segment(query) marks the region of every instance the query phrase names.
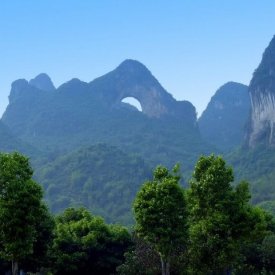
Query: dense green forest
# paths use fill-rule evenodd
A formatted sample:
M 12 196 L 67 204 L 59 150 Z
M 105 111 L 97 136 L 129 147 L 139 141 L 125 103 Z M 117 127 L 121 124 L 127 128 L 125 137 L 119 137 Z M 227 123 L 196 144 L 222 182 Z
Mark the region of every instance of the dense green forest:
M 83 206 L 89 209 L 94 213 L 103 216 L 107 222 L 118 222 L 127 225 L 133 224 L 133 219 L 131 211 L 131 204 L 142 182 L 151 177 L 151 170 L 147 164 L 139 157 L 132 154 L 127 154 L 115 147 L 102 144 L 91 146 L 58 158 L 37 170 L 36 179 L 43 184 L 46 199 L 52 212 L 56 213 L 61 211 L 70 206 Z
M 273 216 L 259 207 L 253 206 L 250 202 L 249 183 L 243 182 L 233 185 L 234 177 L 232 168 L 228 166 L 222 158 L 213 155 L 200 157 L 194 169 L 193 176 L 186 189 L 180 184 L 181 176 L 179 164 L 170 170 L 164 166 L 157 166 L 149 180 L 142 184 L 133 200 L 134 226 L 128 229 L 118 224 L 108 224 L 99 216 L 93 214 L 84 208 L 68 208 L 53 217 L 43 201 L 42 188 L 32 179 L 33 170 L 28 159 L 19 153 L 0 153 L 0 267 L 2 274 L 12 269 L 12 274 L 18 274 L 19 270 L 44 274 L 157 274 L 272 274 L 275 270 L 275 221 Z M 133 160 L 133 166 L 140 163 Z M 98 148 L 105 149 L 102 144 Z
M 245 147 L 237 149 L 226 156 L 226 158 L 229 162 L 235 168 L 236 180 L 244 179 L 250 181 L 251 191 L 253 195 L 251 200 L 253 204 L 257 204 L 269 211 L 275 215 L 275 187 L 274 183 L 275 175 L 274 169 L 275 157 L 275 152 L 274 148 L 268 148 L 264 145 L 260 145 L 255 148 L 248 150 Z

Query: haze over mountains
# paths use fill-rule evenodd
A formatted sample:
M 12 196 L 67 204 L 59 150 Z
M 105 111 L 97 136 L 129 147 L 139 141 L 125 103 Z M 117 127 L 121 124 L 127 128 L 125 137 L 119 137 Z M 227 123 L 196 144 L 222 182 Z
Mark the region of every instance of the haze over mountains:
M 73 78 L 56 89 L 49 76 L 41 74 L 29 81 L 23 79 L 13 82 L 9 98 L 9 104 L 0 122 L 0 147 L 1 151 L 20 150 L 29 147 L 34 148 L 32 158 L 37 170 L 36 176 L 46 190 L 46 196 L 54 211 L 59 211 L 70 205 L 84 205 L 106 217 L 111 221 L 121 220 L 126 224 L 131 222 L 131 201 L 137 189 L 155 165 L 162 164 L 172 166 L 178 161 L 187 180 L 199 155 L 203 154 L 231 152 L 226 157 L 234 166 L 238 178 L 244 177 L 250 180 L 256 204 L 267 202 L 269 208 L 273 208 L 275 197 L 274 183 L 275 177 L 273 170 L 275 162 L 273 155 L 275 114 L 274 110 L 275 80 L 275 37 L 263 55 L 262 63 L 255 72 L 249 87 L 239 83 L 229 82 L 220 87 L 212 98 L 202 116 L 197 120 L 195 107 L 189 101 L 176 101 L 161 85 L 158 81 L 144 65 L 134 60 L 125 60 L 113 71 L 88 83 Z M 142 112 L 121 101 L 128 97 L 136 98 L 141 104 Z M 141 168 L 136 176 L 131 161 Z M 130 191 L 121 198 L 119 190 L 127 190 L 126 185 Z M 120 210 L 109 214 L 112 207 Z M 88 200 L 86 191 L 93 193 Z M 132 176 L 132 183 L 126 179 Z M 246 144 L 250 150 L 244 149 Z M 259 152 L 263 153 L 259 159 Z

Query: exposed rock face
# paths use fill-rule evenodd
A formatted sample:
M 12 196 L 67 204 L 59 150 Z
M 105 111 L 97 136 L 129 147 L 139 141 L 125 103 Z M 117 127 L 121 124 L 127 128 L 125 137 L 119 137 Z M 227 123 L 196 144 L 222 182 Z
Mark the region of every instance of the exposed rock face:
M 194 106 L 189 102 L 185 101 L 179 102 L 174 99 L 160 84 L 157 80 L 145 66 L 139 62 L 134 60 L 126 60 L 119 65 L 115 70 L 97 79 L 90 83 L 91 87 L 101 91 L 103 97 L 114 107 L 120 106 L 122 100 L 127 97 L 132 97 L 136 99 L 140 102 L 142 108 L 142 112 L 148 116 L 158 118 L 167 115 L 171 115 L 191 117 L 194 123 L 196 123 L 196 114 Z
M 41 73 L 33 79 L 30 80 L 29 83 L 32 86 L 44 91 L 54 91 L 55 89 L 53 83 L 48 75 L 44 73 Z
M 250 107 L 250 101 L 248 91 L 248 87 L 242 84 L 233 82 L 228 82 L 217 90 L 215 94 L 211 99 L 206 109 L 199 119 L 198 123 L 202 136 L 210 143 L 214 145 L 221 150 L 226 151 L 236 146 L 240 145 L 244 142 L 245 134 L 245 125 L 248 120 Z
M 249 90 L 251 101 L 252 109 L 250 121 L 250 127 L 247 139 L 249 147 L 253 147 L 260 143 L 264 143 L 269 146 L 275 146 L 275 131 L 274 127 L 275 121 L 275 35 L 263 54 L 262 60 L 259 66 L 254 73 L 253 77 L 250 83 Z

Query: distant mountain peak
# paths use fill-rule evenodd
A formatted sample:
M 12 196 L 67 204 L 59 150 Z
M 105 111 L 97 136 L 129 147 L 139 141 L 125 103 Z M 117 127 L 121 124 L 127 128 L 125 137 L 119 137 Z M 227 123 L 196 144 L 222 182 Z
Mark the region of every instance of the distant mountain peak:
M 208 104 L 206 109 L 202 114 L 198 121 L 200 130 L 202 135 L 207 141 L 223 151 L 231 150 L 234 147 L 242 144 L 245 134 L 245 124 L 249 116 L 250 102 L 248 91 L 248 87 L 242 84 L 230 81 L 221 86 L 216 92 Z
M 38 74 L 35 78 L 30 80 L 29 83 L 32 86 L 44 91 L 49 91 L 47 92 L 54 91 L 55 89 L 55 87 L 50 77 L 45 73 Z
M 10 103 L 14 101 L 16 99 L 22 96 L 23 91 L 27 89 L 29 85 L 28 81 L 25 79 L 17 79 L 19 80 L 15 80 L 11 85 L 11 91 L 9 97 L 9 99 Z
M 129 71 L 136 70 L 147 72 L 149 72 L 148 68 L 143 64 L 140 62 L 136 60 L 130 59 L 126 59 L 116 68 L 119 70 L 125 70 Z
M 185 118 L 194 126 L 196 123 L 196 114 L 194 106 L 188 102 L 180 102 L 175 100 L 161 85 L 158 81 L 148 69 L 147 67 L 138 61 L 130 59 L 126 59 L 116 68 L 112 71 L 100 77 L 89 83 L 91 89 L 97 90 L 106 103 L 113 108 L 121 107 L 121 101 L 127 97 L 131 97 L 139 101 L 142 109 L 142 113 L 150 117 L 159 118 L 165 116 L 175 116 Z
M 136 78 L 138 81 L 143 80 L 149 80 L 151 83 L 151 81 L 158 82 L 147 67 L 139 61 L 130 59 L 127 59 L 125 60 L 112 72 L 118 76 L 128 77 L 132 78 Z

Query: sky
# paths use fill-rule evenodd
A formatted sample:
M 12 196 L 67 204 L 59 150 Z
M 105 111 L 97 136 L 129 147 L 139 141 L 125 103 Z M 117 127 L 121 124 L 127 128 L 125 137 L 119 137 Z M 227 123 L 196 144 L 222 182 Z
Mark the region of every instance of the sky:
M 220 86 L 229 81 L 233 81 L 248 84 L 261 59 L 262 54 L 275 33 L 275 0 L 269 0 L 160 0 L 23 0 L 2 0 L 0 4 L 0 118 L 7 105 L 11 83 L 18 78 L 30 79 L 43 72 L 48 74 L 56 87 L 75 77 L 88 82 L 114 69 L 125 59 L 134 59 L 143 63 L 152 73 L 167 91 L 178 100 L 190 100 L 200 114 L 205 109 L 211 97 Z

